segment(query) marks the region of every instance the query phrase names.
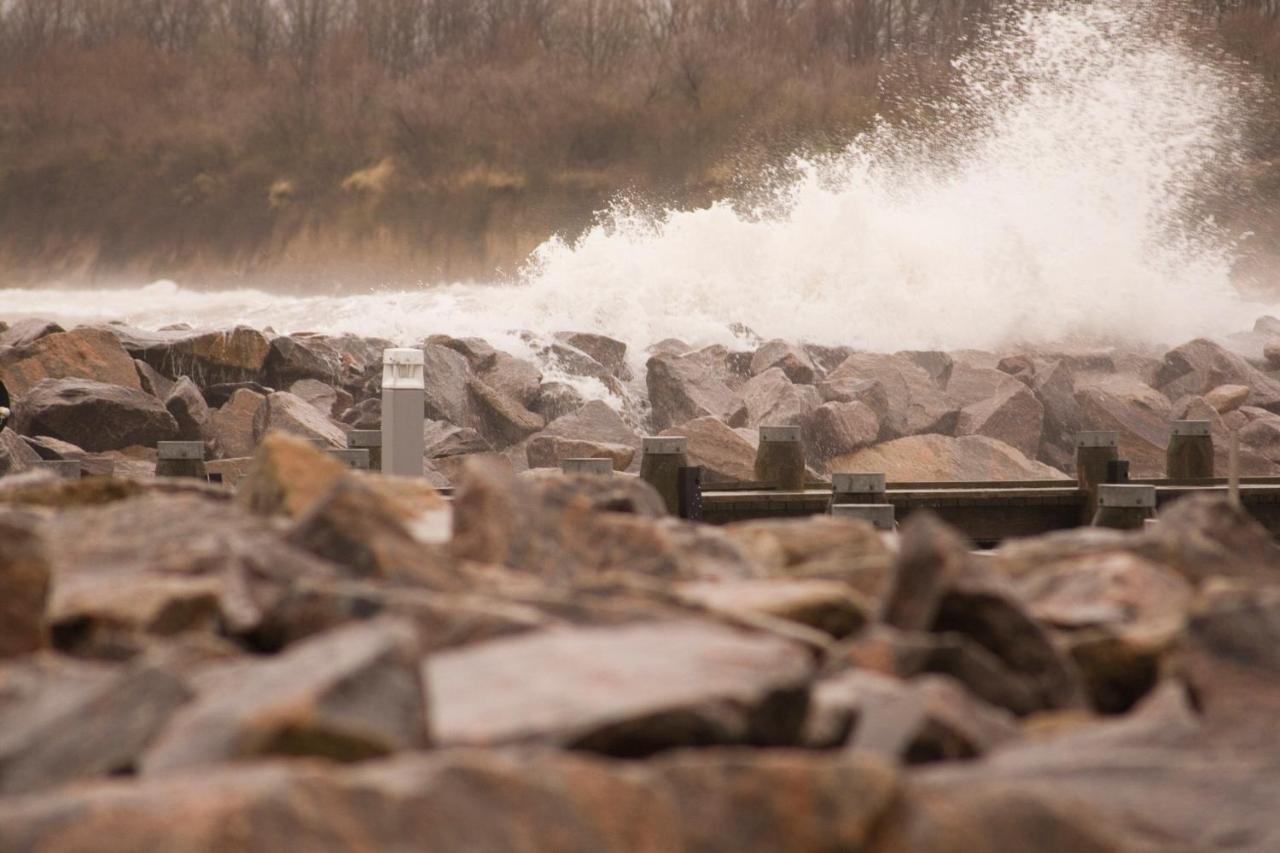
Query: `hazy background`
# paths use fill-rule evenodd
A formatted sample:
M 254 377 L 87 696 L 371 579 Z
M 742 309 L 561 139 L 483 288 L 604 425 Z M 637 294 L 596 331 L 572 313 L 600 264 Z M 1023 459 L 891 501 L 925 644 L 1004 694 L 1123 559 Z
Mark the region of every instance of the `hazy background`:
M 875 122 L 945 123 L 955 116 L 930 116 L 958 87 L 953 59 L 1013 6 L 996 0 L 0 0 L 0 286 L 151 281 L 159 276 L 209 288 L 239 284 L 307 292 L 471 278 L 487 280 L 517 271 L 530 251 L 557 232 L 573 239 L 620 193 L 656 207 L 694 207 L 727 197 L 750 201 L 763 185 L 775 184 L 797 150 L 812 156 L 838 152 Z M 1235 68 L 1252 88 L 1231 167 L 1200 188 L 1196 204 L 1236 240 L 1235 279 L 1246 288 L 1271 290 L 1280 247 L 1280 3 L 1275 0 L 1168 2 L 1165 21 L 1211 65 Z

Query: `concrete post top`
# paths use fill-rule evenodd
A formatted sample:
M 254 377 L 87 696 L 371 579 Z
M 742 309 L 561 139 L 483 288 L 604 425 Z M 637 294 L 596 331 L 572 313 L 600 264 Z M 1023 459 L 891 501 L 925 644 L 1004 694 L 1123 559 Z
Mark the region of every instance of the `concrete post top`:
M 1154 509 L 1156 505 L 1156 486 L 1135 484 L 1104 484 L 1099 487 L 1099 506 L 1114 508 L 1145 508 Z
M 576 459 L 565 459 L 561 461 L 561 471 L 566 474 L 593 476 L 611 476 L 614 470 L 612 460 L 607 458 L 578 458 Z
M 687 454 L 688 448 L 688 438 L 680 436 L 647 436 L 642 439 L 643 453 L 647 455 L 676 455 Z
M 886 475 L 879 473 L 833 473 L 832 478 L 832 489 L 835 494 L 863 494 L 884 493 L 887 487 Z
M 1172 422 L 1172 436 L 1211 436 L 1211 422 L 1207 420 L 1181 420 Z
M 857 519 L 870 522 L 877 530 L 894 530 L 896 518 L 894 506 L 887 504 L 836 504 L 831 507 L 831 516 L 837 518 Z
M 419 390 L 425 388 L 424 354 L 421 350 L 409 348 L 402 349 L 388 349 L 383 351 L 383 379 L 382 386 L 384 390 Z
M 1118 446 L 1118 433 L 1113 431 L 1082 431 L 1075 434 L 1075 447 L 1080 448 L 1105 448 Z
M 778 442 L 797 443 L 801 441 L 801 429 L 797 426 L 759 426 L 759 437 L 762 442 Z
M 354 430 L 348 433 L 348 446 L 351 448 L 380 448 L 382 445 L 382 432 L 379 430 Z
M 203 442 L 197 441 L 162 441 L 157 443 L 157 451 L 158 459 L 167 461 L 188 460 L 196 460 L 203 461 L 205 456 L 205 448 Z

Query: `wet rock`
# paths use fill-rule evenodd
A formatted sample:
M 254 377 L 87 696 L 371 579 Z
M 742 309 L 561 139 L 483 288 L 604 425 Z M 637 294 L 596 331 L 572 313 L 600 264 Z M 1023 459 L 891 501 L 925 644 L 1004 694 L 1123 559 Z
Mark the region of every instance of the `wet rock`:
M 564 382 L 544 382 L 540 389 L 538 401 L 533 411 L 541 416 L 549 423 L 574 412 L 586 405 L 586 400 L 574 387 Z
M 953 434 L 959 415 L 959 408 L 935 382 L 930 374 L 907 358 L 900 356 L 861 353 L 852 355 L 838 368 L 827 377 L 827 384 L 836 385 L 851 380 L 857 381 L 874 380 L 880 384 L 888 400 L 887 410 L 881 415 L 882 438 L 887 439 L 927 433 Z
M 627 362 L 628 347 L 625 343 L 606 336 L 592 333 L 557 333 L 556 338 L 587 354 L 606 369 L 610 374 L 623 381 L 630 381 L 631 372 Z
M 373 488 L 367 478 L 341 477 L 297 522 L 286 539 L 292 545 L 341 566 L 352 576 L 396 580 L 437 589 L 448 589 L 457 585 L 458 579 L 443 548 L 424 544 L 413 533 L 403 508 L 390 496 Z M 437 501 L 436 508 L 447 515 L 442 502 Z M 440 523 L 447 525 L 447 519 L 441 518 Z
M 21 655 L 42 648 L 46 641 L 43 615 L 50 585 L 50 569 L 41 540 L 35 529 L 38 521 L 32 514 L 22 511 L 0 510 L 0 580 L 0 659 Z
M 11 795 L 53 787 L 75 780 L 134 771 L 142 753 L 175 711 L 191 696 L 189 689 L 175 676 L 148 664 L 117 668 L 41 656 L 8 663 L 0 671 L 0 793 Z
M 1129 375 L 1114 375 L 1077 388 L 1077 398 L 1083 419 L 1095 430 L 1111 430 L 1119 433 L 1119 452 L 1121 457 L 1130 461 L 1132 476 L 1163 476 L 1172 409 L 1169 399 L 1151 387 Z
M 1204 399 L 1217 413 L 1224 414 L 1235 411 L 1247 401 L 1251 394 L 1251 390 L 1248 386 L 1240 385 L 1222 385 L 1211 390 L 1205 394 Z
M 860 402 L 845 403 L 825 403 L 812 410 L 803 420 L 802 427 L 806 454 L 815 460 L 824 461 L 831 458 L 846 455 L 874 444 L 880 430 L 879 419 L 871 408 Z
M 488 745 L 504 743 L 547 743 L 621 756 L 647 755 L 665 748 L 722 744 L 787 745 L 797 741 L 804 718 L 812 663 L 803 648 L 773 637 L 747 635 L 715 624 L 686 621 L 606 628 L 553 629 L 434 655 L 424 663 L 424 680 L 432 700 L 434 731 L 440 745 Z
M 267 397 L 264 403 L 255 411 L 253 423 L 253 434 L 255 441 L 261 442 L 266 435 L 272 432 L 284 432 L 306 439 L 323 443 L 330 448 L 346 448 L 346 436 L 343 430 L 301 398 L 287 392 L 275 392 Z
M 173 385 L 173 380 L 163 376 L 157 371 L 145 362 L 139 359 L 133 359 L 141 389 L 152 396 L 162 400 L 168 397 Z
M 1035 359 L 1028 355 L 1021 354 L 1003 357 L 997 365 L 997 369 L 1011 376 L 1029 387 L 1036 385 L 1037 367 Z
M 85 453 L 82 449 L 75 445 L 51 437 L 43 436 L 32 437 L 24 436 L 22 440 L 43 460 L 59 460 L 84 458 Z
M 318 380 L 304 379 L 291 384 L 288 389 L 290 393 L 304 400 L 326 418 L 337 417 L 351 407 L 352 399 L 348 393 Z
M 655 490 L 634 478 L 563 477 L 557 474 L 516 477 L 493 462 L 470 463 L 455 492 L 453 506 L 454 531 L 452 546 L 455 557 L 479 563 L 499 564 L 546 579 L 561 581 L 592 577 L 618 568 L 643 576 L 678 579 L 755 576 L 759 571 L 722 532 L 665 518 L 665 507 Z
M 839 639 L 857 632 L 869 621 L 870 605 L 846 584 L 837 581 L 797 579 L 769 579 L 707 583 L 689 583 L 678 586 L 675 593 L 682 602 L 715 613 L 729 615 L 760 615 L 793 622 L 813 628 Z
M 902 438 L 829 460 L 828 469 L 837 472 L 883 472 L 891 482 L 917 482 L 1066 479 L 1062 472 L 1028 458 L 1015 448 L 985 436 L 964 436 L 956 438 L 939 435 L 922 435 Z
M 954 359 L 947 353 L 939 351 L 904 351 L 896 354 L 904 357 L 928 373 L 937 387 L 944 389 L 948 387 L 955 365 Z
M 1006 711 L 986 704 L 968 693 L 959 683 L 945 676 L 927 675 L 910 682 L 863 670 L 851 670 L 821 681 L 814 688 L 808 730 L 814 746 L 830 747 L 843 745 L 854 751 L 880 756 L 891 761 L 913 764 L 970 759 L 982 756 L 994 747 L 1016 739 L 1020 735 L 1016 719 Z
M 338 419 L 353 429 L 382 429 L 382 400 L 376 397 L 371 397 L 366 400 L 362 400 L 346 410 Z
M 1056 360 L 1037 369 L 1033 389 L 1037 399 L 1042 404 L 1044 415 L 1041 446 L 1035 458 L 1063 471 L 1074 472 L 1074 438 L 1077 433 L 1084 430 L 1086 422 L 1075 396 L 1074 378 L 1067 364 L 1062 360 Z
M 42 381 L 49 379 L 80 379 L 141 391 L 141 385 L 132 359 L 114 336 L 104 331 L 86 328 L 46 335 L 23 347 L 0 351 L 0 379 L 15 398 L 20 399 Z
M 301 380 L 313 380 L 332 385 L 341 383 L 342 363 L 340 354 L 324 340 L 317 337 L 283 336 L 272 339 L 263 367 L 262 374 L 267 385 L 279 389 L 287 388 Z
M 1244 509 L 1233 506 L 1224 496 L 1205 494 L 1185 497 L 1160 511 L 1156 528 L 1145 533 L 1133 546 L 1139 553 L 1176 570 L 1193 583 L 1199 585 L 1216 576 L 1267 579 L 1280 577 L 1280 550 L 1267 530 Z
M 218 408 L 224 407 L 235 396 L 238 391 L 245 390 L 251 391 L 263 397 L 273 393 L 276 389 L 265 386 L 257 382 L 249 381 L 221 383 L 203 386 L 202 390 L 207 402 L 211 407 Z
M 0 432 L 0 477 L 13 474 L 19 474 L 34 469 L 38 464 L 41 458 L 40 454 L 27 443 L 24 438 L 12 430 L 7 429 Z
M 455 338 L 440 334 L 429 336 L 425 345 L 433 345 L 442 346 L 457 352 L 465 358 L 471 370 L 475 372 L 482 372 L 492 367 L 496 360 L 498 351 L 486 341 L 477 337 Z
M 457 425 L 465 425 L 467 421 L 467 386 L 470 369 L 466 358 L 452 349 L 434 344 L 428 344 L 423 347 L 425 386 L 424 408 L 427 419 L 442 420 Z
M 1248 404 L 1280 413 L 1280 383 L 1255 368 L 1245 360 L 1207 339 L 1197 339 L 1167 353 L 1156 377 L 1155 386 L 1172 400 L 1187 395 L 1203 395 L 1222 385 L 1238 385 L 1250 388 Z
M 661 435 L 682 436 L 688 439 L 688 457 L 690 465 L 704 467 L 703 480 L 704 485 L 755 481 L 756 446 L 715 417 L 702 417 L 664 431 Z
M 821 403 L 820 395 L 812 386 L 792 384 L 781 368 L 771 368 L 755 376 L 742 387 L 741 394 L 748 414 L 743 425 L 749 428 L 756 428 L 762 425 L 801 425 Z
M 637 452 L 641 446 L 641 439 L 613 408 L 603 401 L 596 400 L 588 403 L 575 412 L 550 423 L 539 435 L 569 440 L 579 440 L 623 446 Z
M 470 415 L 469 424 L 496 449 L 504 448 L 517 443 L 544 428 L 545 422 L 540 416 L 530 411 L 519 402 L 477 379 L 469 379 L 466 386 Z
M 428 732 L 423 690 L 418 674 L 413 630 L 405 624 L 388 620 L 349 626 L 305 641 L 271 659 L 259 662 L 235 662 L 209 669 L 196 677 L 197 699 L 177 713 L 144 758 L 143 769 L 147 774 L 274 755 L 310 756 L 348 763 L 428 745 Z
M 211 415 L 209 408 L 200 391 L 188 377 L 181 377 L 172 387 L 164 402 L 165 408 L 173 417 L 177 424 L 179 440 L 195 441 L 204 439 L 205 431 Z
M 526 457 L 529 468 L 558 468 L 565 459 L 609 459 L 615 471 L 626 471 L 636 458 L 636 449 L 625 445 L 589 440 L 576 440 L 548 434 L 544 432 L 530 438 L 525 446 Z
M 478 376 L 485 384 L 502 396 L 514 401 L 526 409 L 536 406 L 542 380 L 542 373 L 534 364 L 499 351 L 495 356 L 493 363 Z
M 0 331 L 0 348 L 8 347 L 23 348 L 28 346 L 45 337 L 67 331 L 55 321 L 38 318 L 24 318 L 16 321 L 11 325 Z
M 31 435 L 46 435 L 70 442 L 90 451 L 114 450 L 132 445 L 154 446 L 158 441 L 175 439 L 178 433 L 177 423 L 159 400 L 137 389 L 78 379 L 46 379 L 38 383 L 16 402 L 13 426 L 18 432 Z
M 180 332 L 154 336 L 132 343 L 127 338 L 124 345 L 134 357 L 141 358 L 162 374 L 168 376 L 190 376 L 202 389 L 211 385 L 257 380 L 261 375 L 271 347 L 270 340 L 261 332 L 242 325 L 229 330 L 188 333 Z
M 475 429 L 455 426 L 443 421 L 427 421 L 424 425 L 424 458 L 432 460 L 481 453 L 488 453 L 494 449 Z
M 772 340 L 759 347 L 752 357 L 750 369 L 753 376 L 757 376 L 774 368 L 780 369 L 789 381 L 798 385 L 813 385 L 819 377 L 819 370 L 805 350 L 793 344 L 780 340 Z
M 211 412 L 206 426 L 208 441 L 215 455 L 224 458 L 244 458 L 252 455 L 257 445 L 255 429 L 259 411 L 265 407 L 266 397 L 250 389 L 238 389 L 222 407 Z
M 711 352 L 704 350 L 682 355 L 654 355 L 647 363 L 647 387 L 652 410 L 652 421 L 655 430 L 660 431 L 681 426 L 695 419 L 710 417 L 728 421 L 743 408 L 742 399 L 727 384 L 724 363 Z
M 1273 369 L 1280 366 L 1280 338 L 1267 343 L 1264 347 L 1263 354 L 1264 358 Z
M 980 435 L 995 439 L 1015 448 L 1030 459 L 1035 459 L 1040 449 L 1043 434 L 1044 408 L 1031 390 L 1021 383 L 1014 381 L 1013 386 L 1007 386 L 996 391 L 995 395 L 985 400 L 967 405 L 962 410 L 957 428 L 956 435 Z

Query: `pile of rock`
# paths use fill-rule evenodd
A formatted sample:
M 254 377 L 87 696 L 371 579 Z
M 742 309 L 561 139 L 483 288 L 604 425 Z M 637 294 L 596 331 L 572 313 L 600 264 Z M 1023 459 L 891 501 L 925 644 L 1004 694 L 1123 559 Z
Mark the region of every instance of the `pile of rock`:
M 183 480 L 102 477 L 67 482 L 37 471 L 0 480 L 0 850 L 303 850 L 870 851 L 1205 849 L 1275 850 L 1280 844 L 1280 760 L 1273 725 L 1280 703 L 1280 557 L 1265 531 L 1229 504 L 1205 497 L 1171 507 L 1156 528 L 1136 534 L 1088 530 L 1015 543 L 981 557 L 933 518 L 918 514 L 888 538 L 857 521 L 824 517 L 708 528 L 668 517 L 656 492 L 635 478 L 572 478 L 473 458 L 460 467 L 452 506 L 422 481 L 352 472 L 305 441 L 275 432 L 262 441 L 235 492 Z
M 1081 430 L 1115 430 L 1133 476 L 1161 475 L 1172 419 L 1210 420 L 1221 469 L 1225 472 L 1230 434 L 1238 430 L 1244 474 L 1280 473 L 1280 363 L 1273 362 L 1280 322 L 1264 317 L 1255 330 L 1223 345 L 1202 338 L 1168 351 L 870 353 L 765 340 L 745 352 L 665 340 L 634 359 L 624 343 L 596 334 L 564 333 L 541 339 L 526 335 L 527 358 L 519 358 L 478 339 L 435 336 L 421 343 L 427 380 L 424 472 L 438 485 L 452 482 L 467 459 L 482 455 L 504 459 L 513 471 L 557 466 L 565 458 L 609 458 L 617 470 L 637 470 L 642 434 L 687 436 L 691 463 L 704 467 L 707 483 L 753 480 L 759 426 L 800 426 L 812 471 L 878 471 L 897 481 L 1044 479 L 1072 474 L 1074 434 Z M 267 431 L 282 430 L 340 449 L 351 430 L 379 428 L 382 340 L 302 333 L 284 336 L 243 327 L 212 332 L 179 327 L 152 332 L 115 324 L 64 329 L 52 322 L 24 319 L 0 332 L 0 378 L 17 400 L 11 426 L 23 439 L 0 433 L 0 472 L 26 470 L 37 460 L 78 459 L 89 473 L 145 474 L 154 467 L 156 442 L 175 439 L 204 441 L 210 460 L 241 460 L 222 469 L 239 471 Z

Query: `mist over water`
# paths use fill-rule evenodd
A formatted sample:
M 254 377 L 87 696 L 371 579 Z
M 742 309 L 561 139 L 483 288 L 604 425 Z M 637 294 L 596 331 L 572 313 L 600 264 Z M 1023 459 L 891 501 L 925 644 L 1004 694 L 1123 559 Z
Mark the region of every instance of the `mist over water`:
M 762 336 L 881 350 L 1178 341 L 1245 328 L 1262 309 L 1239 298 L 1231 285 L 1232 237 L 1195 218 L 1194 202 L 1233 162 L 1249 100 L 1247 83 L 1199 55 L 1169 30 L 1160 3 L 1033 2 L 995 28 L 957 67 L 963 83 L 956 98 L 929 106 L 934 122 L 882 128 L 858 139 L 836 157 L 797 159 L 753 210 L 726 201 L 706 209 L 667 211 L 655 216 L 621 201 L 572 244 L 554 239 L 538 249 L 516 283 L 431 285 L 412 291 L 302 298 L 247 290 L 206 293 L 164 283 L 132 290 L 0 290 L 0 315 L 33 314 L 71 319 L 119 319 L 149 327 L 178 322 L 212 326 L 243 322 L 288 331 L 350 332 L 412 342 L 432 333 L 479 335 L 520 350 L 514 331 L 593 330 L 622 339 L 637 351 L 662 338 L 677 337 L 691 343 L 736 343 L 730 325 L 743 324 Z

